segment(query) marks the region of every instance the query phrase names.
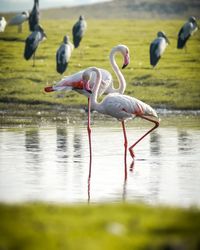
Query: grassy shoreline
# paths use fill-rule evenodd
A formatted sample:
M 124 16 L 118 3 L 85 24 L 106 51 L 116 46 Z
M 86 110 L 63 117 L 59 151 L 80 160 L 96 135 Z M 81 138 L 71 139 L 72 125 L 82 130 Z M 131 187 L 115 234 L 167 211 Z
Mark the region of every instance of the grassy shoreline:
M 120 204 L 102 204 L 98 205 L 94 204 L 89 205 L 56 205 L 50 204 L 33 203 L 29 204 L 11 205 L 0 204 L 0 249 L 38 250 L 43 249 L 67 249 L 71 250 L 80 249 L 94 250 L 107 249 L 111 250 L 124 249 L 146 249 L 163 250 L 168 249 L 195 250 L 199 249 L 200 240 L 200 210 L 196 208 L 184 209 L 186 208 L 173 208 L 161 206 L 152 206 L 141 204 L 130 204 L 126 203 Z
M 126 94 L 133 96 L 142 100 L 155 107 L 162 107 L 172 109 L 182 109 L 200 110 L 200 61 L 199 57 L 200 53 L 200 32 L 198 32 L 189 40 L 187 48 L 187 53 L 183 50 L 177 50 L 176 45 L 177 33 L 184 21 L 185 20 L 95 20 L 88 20 L 88 29 L 79 49 L 73 51 L 69 67 L 64 75 L 70 75 L 80 70 L 93 65 L 108 69 L 112 74 L 116 84 L 116 78 L 111 68 L 108 58 L 111 48 L 116 45 L 122 43 L 127 45 L 130 49 L 131 63 L 123 72 L 127 82 Z M 7 104 L 12 103 L 18 110 L 18 105 L 23 104 L 32 105 L 56 105 L 79 106 L 87 104 L 86 98 L 74 92 L 62 93 L 44 93 L 44 87 L 63 78 L 55 71 L 55 53 L 62 40 L 64 34 L 69 34 L 71 39 L 71 28 L 74 23 L 70 20 L 42 20 L 42 24 L 48 37 L 39 47 L 36 56 L 36 67 L 32 67 L 32 61 L 25 61 L 23 57 L 24 42 L 29 33 L 27 24 L 24 25 L 24 32 L 18 35 L 16 27 L 7 27 L 6 31 L 0 34 L 0 55 L 1 59 L 0 66 L 0 97 L 1 111 Z M 156 69 L 152 69 L 149 63 L 149 44 L 156 36 L 158 30 L 164 30 L 169 38 L 170 44 L 167 48 Z M 120 66 L 122 64 L 121 57 L 117 56 L 117 61 Z

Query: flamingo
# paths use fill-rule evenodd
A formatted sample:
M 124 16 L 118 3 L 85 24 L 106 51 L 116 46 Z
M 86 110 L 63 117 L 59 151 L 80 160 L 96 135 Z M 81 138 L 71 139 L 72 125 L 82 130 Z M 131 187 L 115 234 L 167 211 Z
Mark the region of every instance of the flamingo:
M 63 37 L 63 42 L 58 49 L 56 55 L 56 68 L 58 73 L 63 74 L 64 72 L 67 68 L 69 60 L 71 56 L 72 51 L 74 46 L 73 45 L 69 40 L 69 38 L 67 35 Z
M 7 23 L 5 17 L 0 17 L 0 32 L 4 32 L 5 28 Z
M 119 86 L 116 90 L 113 85 L 113 81 L 112 76 L 107 70 L 103 69 L 99 69 L 101 72 L 102 77 L 101 78 L 101 84 L 99 88 L 98 89 L 98 96 L 101 96 L 104 92 L 105 94 L 110 93 L 119 93 L 123 94 L 125 90 L 126 86 L 126 81 L 117 64 L 115 60 L 115 56 L 118 51 L 122 55 L 124 60 L 122 68 L 124 69 L 130 62 L 129 51 L 128 47 L 124 45 L 119 45 L 114 47 L 113 47 L 110 53 L 110 62 L 119 82 Z M 93 87 L 96 81 L 96 76 L 95 72 L 92 72 L 90 67 L 89 69 L 88 67 L 87 71 L 91 71 L 90 80 L 90 87 L 87 88 L 89 89 L 84 89 L 83 86 L 82 75 L 85 70 L 83 70 L 72 75 L 64 78 L 59 82 L 53 86 L 51 86 L 45 87 L 45 92 L 59 91 L 64 90 L 68 91 L 70 90 L 74 90 L 88 97 L 88 121 L 87 126 L 89 142 L 90 150 L 90 167 L 91 165 L 92 158 L 91 143 L 91 138 L 90 115 L 90 88 L 94 88 Z
M 74 47 L 77 48 L 78 48 L 81 41 L 84 35 L 87 28 L 87 24 L 85 20 L 84 16 L 81 15 L 79 18 L 79 19 L 74 25 L 72 29 L 73 39 Z
M 17 25 L 18 27 L 18 33 L 21 33 L 22 31 L 22 23 L 28 20 L 29 16 L 29 13 L 26 11 L 23 12 L 15 16 L 11 19 L 9 20 L 8 25 Z
M 39 0 L 34 0 L 34 5 L 32 11 L 30 12 L 29 21 L 29 29 L 30 31 L 34 31 L 35 30 L 35 26 L 38 25 L 39 25 Z
M 35 66 L 35 53 L 38 47 L 40 42 L 44 40 L 47 37 L 43 29 L 40 25 L 36 25 L 35 27 L 35 31 L 30 34 L 27 38 L 25 42 L 24 58 L 27 60 L 29 60 L 33 55 L 33 66 Z
M 151 132 L 159 126 L 159 119 L 157 114 L 155 110 L 147 104 L 133 97 L 132 97 L 118 93 L 113 93 L 109 94 L 99 103 L 97 100 L 98 92 L 102 78 L 100 70 L 97 68 L 93 67 L 88 70 L 85 70 L 83 74 L 83 88 L 88 89 L 90 85 L 91 71 L 95 72 L 97 76 L 96 78 L 96 82 L 92 90 L 92 94 L 89 96 L 90 100 L 91 108 L 95 110 L 100 113 L 111 116 L 115 118 L 121 122 L 123 130 L 125 151 L 124 155 L 125 171 L 125 176 L 127 176 L 126 164 L 127 150 L 128 143 L 127 138 L 125 125 L 125 121 L 132 118 L 139 117 L 148 121 L 154 123 L 154 126 L 149 130 L 134 143 L 129 147 L 129 151 L 132 158 L 134 159 L 135 155 L 133 149 L 139 142 Z M 91 139 L 90 142 L 91 144 Z
M 185 23 L 180 30 L 178 34 L 177 47 L 179 49 L 185 48 L 183 47 L 185 46 L 187 41 L 190 37 L 190 36 L 194 34 L 198 29 L 199 28 L 195 17 L 191 16 L 190 18 L 189 16 L 188 22 Z
M 163 54 L 166 48 L 169 43 L 169 41 L 167 37 L 164 32 L 160 31 L 157 33 L 157 37 L 150 45 L 150 64 L 154 67 L 155 67 Z
M 110 61 L 112 68 L 116 75 L 119 82 L 119 86 L 118 89 L 114 88 L 112 76 L 109 71 L 100 68 L 101 73 L 102 75 L 102 79 L 98 94 L 100 97 L 104 92 L 105 94 L 112 93 L 124 93 L 126 86 L 126 81 L 117 64 L 115 60 L 115 56 L 118 52 L 122 55 L 124 60 L 122 68 L 124 69 L 130 62 L 129 51 L 128 47 L 124 45 L 120 45 L 113 47 L 110 53 Z M 58 91 L 62 91 L 66 90 L 68 91 L 73 89 L 74 85 L 76 85 L 76 83 L 80 83 L 82 80 L 82 75 L 85 70 L 82 70 L 78 72 L 69 76 L 64 77 L 61 81 L 57 82 L 55 85 L 46 87 L 45 90 L 47 92 Z M 92 89 L 96 81 L 96 75 L 95 73 L 91 75 L 90 86 Z M 83 88 L 79 88 L 79 90 L 78 90 L 81 94 L 85 94 L 88 98 L 88 95 L 84 92 Z

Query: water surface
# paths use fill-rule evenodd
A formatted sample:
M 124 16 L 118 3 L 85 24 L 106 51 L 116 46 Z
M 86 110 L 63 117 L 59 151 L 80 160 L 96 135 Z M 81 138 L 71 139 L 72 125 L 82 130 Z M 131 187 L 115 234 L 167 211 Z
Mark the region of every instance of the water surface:
M 112 121 L 107 125 L 103 123 L 99 126 L 94 123 L 92 131 L 93 157 L 91 178 L 88 186 L 89 157 L 88 140 L 86 126 L 82 124 L 68 125 L 64 124 L 45 126 L 0 128 L 0 202 L 9 202 L 39 201 L 68 203 L 87 202 L 89 198 L 91 202 L 115 202 L 124 200 L 129 201 L 140 201 L 155 204 L 163 204 L 183 206 L 200 205 L 200 135 L 200 129 L 197 122 L 193 125 L 193 120 L 186 117 L 177 123 L 175 118 L 168 118 L 168 123 L 164 123 L 158 129 L 136 146 L 135 151 L 136 156 L 133 167 L 131 167 L 132 159 L 128 155 L 128 173 L 127 180 L 124 179 L 124 161 L 123 134 L 119 123 Z M 148 126 L 131 120 L 128 124 L 127 132 L 130 145 L 141 135 L 147 131 Z

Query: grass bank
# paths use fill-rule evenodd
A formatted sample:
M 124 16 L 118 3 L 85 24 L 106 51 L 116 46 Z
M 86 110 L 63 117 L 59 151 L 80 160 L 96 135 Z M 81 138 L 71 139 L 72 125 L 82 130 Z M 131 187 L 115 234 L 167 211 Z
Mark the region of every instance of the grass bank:
M 131 56 L 131 63 L 123 72 L 127 82 L 126 94 L 136 97 L 148 103 L 154 107 L 164 107 L 178 109 L 200 109 L 200 32 L 198 32 L 189 40 L 187 48 L 187 53 L 183 50 L 176 50 L 176 44 L 177 34 L 184 21 L 175 20 L 88 20 L 88 29 L 79 49 L 73 51 L 69 67 L 65 74 L 68 75 L 90 66 L 94 66 L 105 68 L 112 72 L 108 57 L 110 51 L 113 46 L 121 43 L 125 44 L 129 47 Z M 1 110 L 8 108 L 19 109 L 22 104 L 29 108 L 34 106 L 43 108 L 55 109 L 55 105 L 63 105 L 69 107 L 74 107 L 86 105 L 86 98 L 76 93 L 72 92 L 60 94 L 46 94 L 43 90 L 45 86 L 61 79 L 55 68 L 55 54 L 58 47 L 62 40 L 64 34 L 68 33 L 71 37 L 71 28 L 74 22 L 70 20 L 42 20 L 42 24 L 48 37 L 40 46 L 37 52 L 36 67 L 32 67 L 32 61 L 27 61 L 23 58 L 24 42 L 29 33 L 27 24 L 24 24 L 24 30 L 22 34 L 17 34 L 17 27 L 7 27 L 5 32 L 0 34 L 0 104 Z M 168 35 L 170 43 L 163 57 L 160 61 L 156 69 L 152 69 L 149 63 L 149 44 L 156 36 L 157 31 L 162 30 Z M 120 56 L 116 58 L 119 64 L 122 64 Z M 114 79 L 116 79 L 113 72 Z
M 32 250 L 49 249 L 47 250 L 64 249 L 75 250 L 79 249 L 86 250 L 101 250 L 99 249 L 110 250 L 133 249 L 137 250 L 141 249 L 164 250 L 168 249 L 191 250 L 195 250 L 199 249 L 200 243 L 200 211 L 196 209 L 188 209 L 159 207 L 153 207 L 140 204 L 128 204 L 119 204 L 85 205 L 73 206 L 38 204 L 10 205 L 0 205 L 0 249 L 9 249 Z

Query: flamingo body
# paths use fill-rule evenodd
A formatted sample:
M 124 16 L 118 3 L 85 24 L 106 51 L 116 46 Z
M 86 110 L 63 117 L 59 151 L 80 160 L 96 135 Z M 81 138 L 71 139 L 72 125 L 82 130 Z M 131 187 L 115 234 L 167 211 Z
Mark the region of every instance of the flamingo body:
M 188 22 L 185 23 L 180 30 L 178 34 L 177 47 L 179 49 L 180 49 L 184 48 L 187 42 L 191 35 L 192 36 L 198 29 L 198 27 L 195 17 L 190 17 L 188 21 Z
M 86 95 L 88 98 L 88 92 L 83 89 L 83 87 L 77 89 L 76 87 L 76 83 L 81 82 L 82 80 L 82 76 L 85 70 L 82 70 L 78 72 L 69 76 L 64 77 L 61 81 L 57 82 L 53 87 L 52 85 L 52 91 L 67 91 L 74 90 L 80 93 L 81 94 Z M 112 81 L 112 76 L 107 70 L 101 69 L 100 69 L 102 76 L 101 86 L 100 86 L 98 94 L 100 96 L 102 95 L 111 83 Z M 91 72 L 91 78 L 90 85 L 92 89 L 96 81 L 96 74 L 93 72 Z M 88 70 L 90 69 L 89 67 Z
M 0 32 L 4 32 L 5 28 L 7 23 L 5 18 L 4 17 L 0 17 Z
M 120 121 L 123 121 L 134 118 L 137 116 L 152 116 L 157 118 L 158 117 L 155 111 L 147 104 L 133 97 L 127 96 L 129 95 L 123 95 L 118 93 L 114 93 L 106 96 L 102 102 L 97 105 L 93 103 L 91 103 L 91 107 L 97 111 L 103 114 L 109 115 L 115 118 Z

